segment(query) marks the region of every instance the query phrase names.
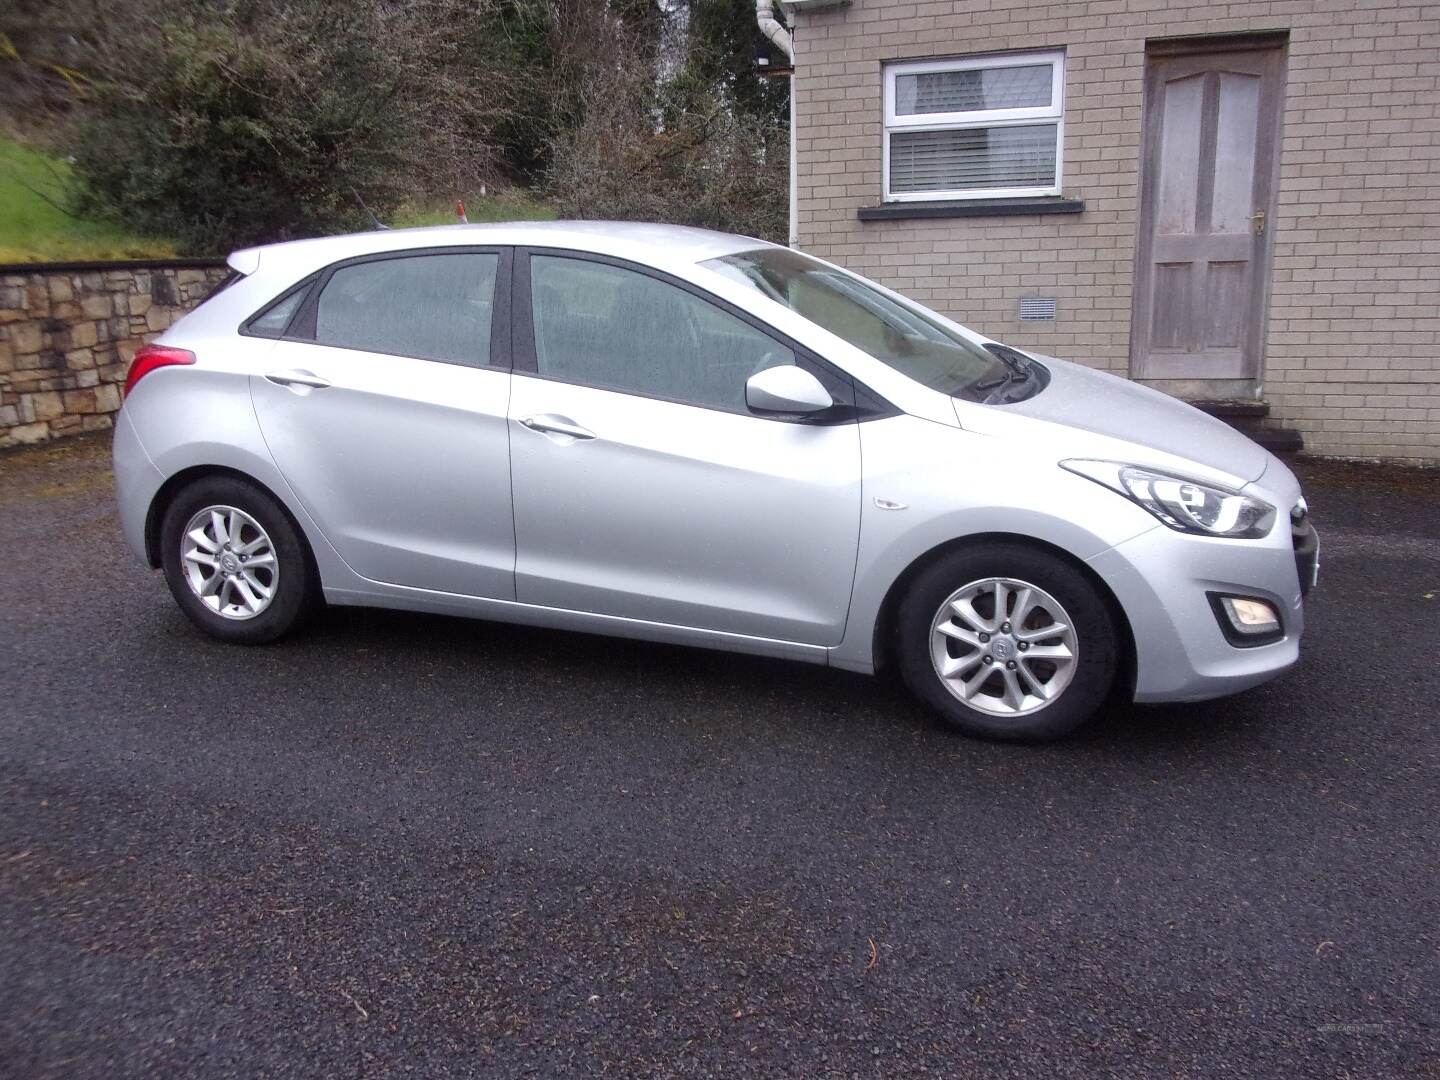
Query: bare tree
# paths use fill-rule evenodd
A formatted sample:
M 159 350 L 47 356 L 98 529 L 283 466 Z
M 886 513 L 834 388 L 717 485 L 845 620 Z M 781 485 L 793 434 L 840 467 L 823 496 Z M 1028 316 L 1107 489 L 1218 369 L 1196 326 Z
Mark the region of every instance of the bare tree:
M 786 236 L 788 165 L 786 131 L 776 119 L 739 109 L 732 88 L 721 78 L 697 84 L 688 56 L 662 58 L 657 54 L 658 26 L 637 26 L 607 10 L 604 17 L 577 15 L 556 22 L 565 63 L 559 66 L 583 107 L 575 124 L 555 139 L 549 189 L 566 216 L 665 221 L 731 230 L 775 240 Z M 682 35 L 678 48 L 689 49 L 704 45 Z

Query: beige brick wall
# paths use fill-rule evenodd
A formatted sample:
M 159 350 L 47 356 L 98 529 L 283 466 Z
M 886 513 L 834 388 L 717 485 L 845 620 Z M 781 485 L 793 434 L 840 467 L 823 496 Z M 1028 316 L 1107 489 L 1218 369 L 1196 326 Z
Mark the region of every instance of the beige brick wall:
M 797 17 L 799 229 L 801 247 L 898 288 L 990 336 L 1120 373 L 1128 369 L 1145 41 L 1162 37 L 1282 30 L 1290 34 L 1263 393 L 1277 418 L 1302 430 L 1310 453 L 1440 463 L 1440 3 L 1397 0 L 1329 0 L 1219 3 L 1140 0 L 1040 3 L 1017 0 L 854 0 L 848 8 Z M 1046 47 L 1067 52 L 1063 192 L 1086 203 L 1081 215 L 860 222 L 855 210 L 882 201 L 882 62 Z M 1018 299 L 1028 295 L 1056 296 L 1059 316 L 1054 323 L 1018 322 Z
M 109 428 L 120 405 L 123 380 L 136 350 L 164 330 L 184 312 L 199 303 L 224 273 L 224 266 L 48 268 L 40 267 L 0 271 L 0 448 L 45 441 L 63 435 Z

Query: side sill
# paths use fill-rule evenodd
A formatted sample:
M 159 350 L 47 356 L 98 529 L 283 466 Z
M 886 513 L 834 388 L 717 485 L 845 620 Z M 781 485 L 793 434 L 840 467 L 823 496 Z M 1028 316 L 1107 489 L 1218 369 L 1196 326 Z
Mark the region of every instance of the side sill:
M 324 588 L 325 601 L 336 606 L 363 606 L 461 616 L 500 622 L 681 645 L 829 665 L 830 647 L 606 615 L 526 604 L 521 602 L 431 591 L 381 583 L 372 583 L 367 589 Z

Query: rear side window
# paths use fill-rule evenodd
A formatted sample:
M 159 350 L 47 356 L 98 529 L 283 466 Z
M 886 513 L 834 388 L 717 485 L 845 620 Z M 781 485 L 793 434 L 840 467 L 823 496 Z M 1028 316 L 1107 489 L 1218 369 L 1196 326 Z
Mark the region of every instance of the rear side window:
M 389 258 L 356 263 L 334 270 L 316 304 L 314 341 L 318 344 L 469 365 L 486 365 L 489 360 L 498 254 L 467 252 Z

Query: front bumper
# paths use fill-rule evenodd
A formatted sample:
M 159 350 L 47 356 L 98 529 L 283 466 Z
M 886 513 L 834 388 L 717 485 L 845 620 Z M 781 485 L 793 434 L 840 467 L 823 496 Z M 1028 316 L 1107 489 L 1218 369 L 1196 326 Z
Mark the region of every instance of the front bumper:
M 1160 526 L 1094 557 L 1088 564 L 1110 585 L 1129 619 L 1136 650 L 1135 701 L 1143 703 L 1204 700 L 1244 690 L 1277 676 L 1297 661 L 1304 622 L 1302 566 L 1315 552 L 1301 553 L 1288 528 L 1276 527 L 1271 536 L 1255 541 L 1222 540 L 1187 534 Z M 1266 599 L 1280 615 L 1283 633 L 1276 641 L 1240 648 L 1228 641 L 1209 597 L 1214 593 Z M 1303 582 L 1308 589 L 1311 574 Z

